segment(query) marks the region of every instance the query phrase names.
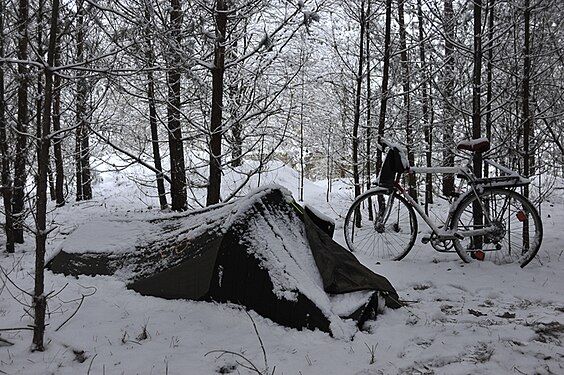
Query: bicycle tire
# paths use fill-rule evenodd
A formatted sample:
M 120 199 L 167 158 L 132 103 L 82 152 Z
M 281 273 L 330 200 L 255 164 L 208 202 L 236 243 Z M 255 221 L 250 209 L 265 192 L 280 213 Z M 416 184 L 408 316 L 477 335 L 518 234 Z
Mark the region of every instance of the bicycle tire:
M 345 241 L 350 251 L 366 254 L 384 260 L 402 260 L 413 247 L 417 234 L 417 219 L 413 208 L 404 198 L 392 190 L 383 189 L 368 191 L 358 197 L 350 207 L 345 218 L 344 229 Z M 379 224 L 374 219 L 376 213 L 382 213 L 385 206 L 380 198 L 386 203 L 393 193 L 392 207 L 387 221 Z M 372 209 L 373 217 L 369 216 Z
M 483 190 L 478 196 L 471 194 L 461 200 L 454 211 L 450 225 L 451 229 L 457 232 L 484 228 L 484 224 L 475 222 L 473 211 L 474 205 L 480 198 L 497 228 L 495 232 L 484 235 L 469 236 L 462 239 L 457 239 L 453 241 L 456 250 L 461 259 L 468 263 L 475 259 L 492 261 L 497 264 L 517 263 L 524 268 L 537 254 L 541 246 L 543 233 L 542 221 L 537 211 L 530 201 L 520 194 L 511 190 L 496 188 Z M 484 222 L 484 218 L 477 215 L 478 220 Z

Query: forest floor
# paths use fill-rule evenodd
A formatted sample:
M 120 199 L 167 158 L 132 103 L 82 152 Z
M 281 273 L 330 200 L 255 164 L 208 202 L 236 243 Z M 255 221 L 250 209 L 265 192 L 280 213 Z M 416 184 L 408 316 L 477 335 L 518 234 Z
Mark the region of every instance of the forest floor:
M 3 330 L 31 325 L 29 292 L 33 290 L 34 240 L 32 236 L 12 254 L 0 251 L 0 374 L 108 374 L 255 374 L 296 375 L 317 374 L 354 375 L 385 374 L 564 374 L 564 234 L 564 193 L 553 193 L 542 206 L 544 241 L 538 256 L 524 270 L 514 265 L 499 266 L 485 262 L 463 263 L 456 254 L 439 253 L 418 241 L 411 253 L 401 262 L 379 262 L 368 255 L 359 255 L 365 265 L 389 279 L 408 306 L 397 310 L 387 310 L 350 340 L 336 339 L 323 332 L 285 328 L 252 312 L 247 313 L 236 305 L 164 299 L 143 296 L 127 289 L 122 281 L 110 276 L 72 278 L 46 271 L 46 291 L 51 292 L 45 352 L 31 352 L 32 330 Z M 154 201 L 121 174 L 106 172 L 98 175 L 93 200 L 69 204 L 50 212 L 51 223 L 56 227 L 49 239 L 48 249 L 50 257 L 70 233 L 85 223 L 106 218 L 135 219 L 160 214 Z M 335 183 L 326 203 L 326 182 L 307 182 L 304 190 L 305 202 L 336 221 L 335 239 L 342 244 L 343 218 L 351 201 L 351 189 L 343 183 Z M 297 197 L 297 172 L 281 166 L 260 179 L 263 184 L 273 182 L 285 186 Z M 433 209 L 441 211 L 441 203 Z

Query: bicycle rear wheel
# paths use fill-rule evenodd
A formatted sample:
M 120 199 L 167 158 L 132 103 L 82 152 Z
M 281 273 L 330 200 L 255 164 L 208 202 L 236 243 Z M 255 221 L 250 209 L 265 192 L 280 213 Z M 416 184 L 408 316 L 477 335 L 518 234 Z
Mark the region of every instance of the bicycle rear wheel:
M 417 220 L 414 210 L 408 202 L 394 191 L 383 190 L 370 190 L 357 198 L 350 207 L 345 219 L 344 230 L 346 244 L 351 252 L 364 253 L 381 259 L 400 260 L 406 256 L 413 246 L 417 233 Z
M 543 233 L 542 223 L 537 211 L 528 199 L 516 192 L 504 189 L 487 189 L 477 197 L 473 195 L 469 195 L 459 203 L 453 214 L 450 228 L 465 236 L 463 239 L 454 239 L 454 245 L 458 254 L 466 263 L 474 259 L 491 261 L 497 264 L 517 263 L 522 267 L 526 266 L 536 255 L 541 245 Z M 491 228 L 487 233 L 472 235 L 469 231 L 486 229 Z M 471 235 L 464 235 L 465 231 Z

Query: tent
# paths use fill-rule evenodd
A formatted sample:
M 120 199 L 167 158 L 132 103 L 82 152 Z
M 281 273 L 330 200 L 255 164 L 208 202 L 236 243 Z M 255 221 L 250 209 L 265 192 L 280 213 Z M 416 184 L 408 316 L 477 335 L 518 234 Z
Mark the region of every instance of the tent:
M 129 288 L 142 294 L 165 298 L 237 303 L 287 327 L 317 329 L 331 333 L 335 337 L 351 337 L 351 325 L 359 327 L 368 319 L 375 317 L 379 303 L 394 308 L 399 307 L 398 295 L 387 279 L 373 272 L 358 262 L 354 255 L 331 239 L 333 225 L 311 209 L 299 207 L 288 191 L 280 186 L 268 186 L 254 191 L 239 200 L 205 209 L 148 220 L 91 222 L 80 227 L 63 242 L 58 252 L 47 263 L 46 267 L 54 272 L 70 275 L 114 275 L 123 280 Z M 98 240 L 89 245 L 88 236 L 99 236 L 98 231 L 103 231 L 104 241 Z

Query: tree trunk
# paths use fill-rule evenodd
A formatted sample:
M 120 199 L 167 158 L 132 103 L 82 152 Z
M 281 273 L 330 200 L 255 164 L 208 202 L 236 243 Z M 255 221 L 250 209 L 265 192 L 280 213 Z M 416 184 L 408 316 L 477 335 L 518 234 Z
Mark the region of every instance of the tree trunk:
M 77 193 L 76 197 L 77 201 L 84 200 L 88 200 L 92 198 L 91 178 L 89 158 L 90 158 L 88 119 L 90 115 L 87 102 L 88 90 L 88 85 L 85 77 L 80 76 L 77 82 L 76 109 L 77 125 L 75 149 Z M 77 62 L 82 63 L 85 61 L 84 52 L 85 43 L 84 38 L 84 0 L 78 0 L 77 5 Z
M 530 53 L 531 55 L 530 26 L 530 21 L 531 9 L 530 0 L 525 0 L 524 11 L 524 39 L 523 52 L 524 56 L 523 63 L 522 101 L 523 141 L 523 146 L 524 160 L 523 173 L 525 177 L 528 177 L 534 173 L 534 160 L 531 164 L 533 154 L 531 151 L 530 139 L 533 132 L 532 115 L 529 107 L 530 97 L 531 62 Z M 529 193 L 529 188 L 526 184 L 524 190 L 524 194 L 528 199 Z
M 487 75 L 486 109 L 485 114 L 485 124 L 486 138 L 492 141 L 492 111 L 493 89 L 493 57 L 494 35 L 495 0 L 489 0 L 488 7 L 488 38 L 487 61 L 486 67 Z M 483 169 L 483 176 L 488 178 L 489 174 L 488 166 L 484 164 Z
M 472 96 L 473 100 L 472 119 L 472 135 L 473 139 L 477 139 L 481 137 L 481 78 L 482 56 L 481 29 L 482 23 L 481 24 L 482 5 L 481 0 L 473 0 L 473 7 L 474 25 L 473 29 L 474 33 L 473 58 L 473 73 Z M 475 201 L 473 204 L 474 225 L 478 228 L 482 226 L 484 218 L 483 215 L 483 208 L 480 203 Z M 473 161 L 473 172 L 479 179 L 482 175 L 482 157 L 481 153 L 475 153 Z M 473 244 L 475 249 L 479 250 L 482 248 L 483 238 L 475 235 Z
M 442 131 L 443 141 L 443 166 L 454 166 L 454 118 L 453 109 L 451 104 L 454 98 L 454 87 L 455 83 L 454 70 L 455 61 L 454 60 L 454 25 L 455 21 L 454 17 L 453 4 L 453 0 L 444 0 L 444 22 L 445 52 L 445 82 L 444 93 L 445 99 L 443 110 L 443 127 Z M 442 190 L 444 195 L 450 195 L 454 190 L 454 176 L 450 174 L 444 174 Z
M 418 24 L 418 34 L 420 50 L 420 61 L 422 76 L 421 93 L 422 91 L 422 110 L 425 144 L 426 167 L 432 167 L 432 126 L 429 114 L 429 102 L 428 85 L 429 77 L 427 72 L 425 48 L 425 41 L 423 24 L 424 22 L 422 6 L 422 0 L 417 0 Z M 433 203 L 433 178 L 432 174 L 426 174 L 425 179 L 425 211 L 428 215 L 429 209 L 429 205 Z
M 151 133 L 151 139 L 154 163 L 156 171 L 160 171 L 156 175 L 157 191 L 159 198 L 160 209 L 165 209 L 168 207 L 162 167 L 162 162 L 160 153 L 158 131 L 158 127 L 156 109 L 156 105 L 154 87 L 154 78 L 152 72 L 148 72 L 148 92 L 147 92 L 149 104 L 149 118 Z
M 414 143 L 413 138 L 413 134 L 411 122 L 411 112 L 410 89 L 409 65 L 407 49 L 406 30 L 404 19 L 404 0 L 398 0 L 398 17 L 399 31 L 400 53 L 402 77 L 404 117 L 406 134 L 406 143 L 408 155 L 407 154 L 410 165 L 414 165 L 414 154 L 412 144 Z M 410 196 L 417 201 L 416 178 L 415 174 L 410 173 L 408 177 L 408 188 Z
M 81 140 L 83 135 L 85 103 L 86 98 L 85 87 L 85 78 L 79 77 L 76 88 L 76 120 L 77 124 L 75 140 L 75 168 L 76 190 L 76 200 L 81 202 L 84 198 L 83 193 L 83 185 L 81 169 Z M 79 64 L 84 62 L 83 23 L 84 18 L 83 5 L 83 0 L 77 0 L 77 29 L 76 38 L 77 60 Z
M 81 146 L 81 166 L 83 189 L 83 199 L 88 200 L 92 199 L 92 183 L 90 165 L 90 137 L 89 124 L 90 123 L 86 122 L 84 128 Z M 89 116 L 90 118 L 90 112 L 88 109 Z
M 474 25 L 473 68 L 473 75 L 472 96 L 473 100 L 472 121 L 472 133 L 473 139 L 477 139 L 481 137 L 481 81 L 482 59 L 482 37 L 481 32 L 482 24 L 481 20 L 482 10 L 482 0 L 473 0 L 474 12 Z M 482 158 L 481 154 L 476 154 L 473 167 L 476 177 L 480 178 L 482 175 Z
M 214 66 L 212 70 L 212 99 L 210 129 L 210 153 L 209 180 L 207 192 L 207 206 L 220 202 L 221 174 L 221 147 L 223 131 L 222 124 L 223 96 L 224 87 L 225 55 L 226 32 L 227 20 L 227 4 L 225 0 L 217 0 L 216 7 L 216 42 L 214 54 Z
M 364 42 L 366 21 L 365 10 L 365 1 L 363 0 L 360 5 L 361 9 L 360 20 L 360 37 L 358 59 L 358 68 L 356 78 L 356 83 L 355 100 L 353 126 L 352 151 L 353 175 L 355 198 L 361 194 L 360 173 L 359 148 L 360 144 L 359 139 L 360 117 L 361 108 L 362 86 L 364 63 Z
M 305 65 L 305 58 L 303 49 L 301 49 L 300 54 L 301 76 L 301 86 L 300 90 L 301 95 L 300 100 L 300 119 L 299 142 L 300 147 L 299 164 L 300 168 L 298 194 L 300 203 L 304 201 L 304 185 L 305 173 L 304 156 L 305 152 L 304 141 L 304 127 L 305 93 L 305 69 L 303 68 Z
M 155 59 L 150 35 L 151 15 L 150 10 L 146 4 L 145 17 L 146 25 L 144 29 L 145 33 L 146 49 L 146 53 L 145 55 L 149 69 L 147 75 L 147 95 L 149 111 L 149 118 L 153 156 L 155 168 L 158 172 L 156 175 L 157 191 L 159 198 L 160 209 L 166 209 L 168 206 L 166 195 L 159 144 L 158 129 L 157 115 L 155 95 L 155 81 L 152 68 L 155 63 Z
M 55 198 L 57 207 L 61 207 L 65 205 L 64 188 L 64 169 L 61 143 L 63 138 L 62 134 L 58 133 L 61 129 L 61 115 L 60 111 L 61 103 L 61 79 L 59 75 L 55 75 L 53 79 L 53 105 L 52 112 L 53 130 L 56 134 L 53 138 L 53 148 L 55 163 Z M 57 44 L 56 48 L 54 62 L 55 66 L 58 66 L 60 62 L 60 49 Z
M 35 110 L 36 132 L 36 138 L 39 139 L 41 134 L 42 122 L 43 91 L 43 77 L 44 73 L 42 71 L 38 71 L 36 75 L 36 92 L 34 96 L 35 100 Z M 39 1 L 37 5 L 38 7 L 36 14 L 35 35 L 36 51 L 39 56 L 45 56 L 43 36 L 44 21 L 43 12 L 43 2 Z M 38 159 L 40 156 L 40 146 L 38 142 L 36 145 L 36 153 Z
M 34 313 L 34 323 L 33 346 L 34 350 L 44 351 L 44 342 L 46 303 L 46 297 L 44 293 L 44 270 L 46 241 L 48 232 L 46 227 L 47 201 L 47 178 L 49 163 L 49 140 L 53 85 L 53 73 L 49 68 L 53 66 L 55 50 L 57 25 L 58 19 L 59 0 L 53 0 L 52 7 L 49 44 L 47 62 L 47 69 L 44 70 L 45 74 L 45 102 L 43 108 L 41 136 L 38 140 L 40 147 L 40 156 L 38 160 L 37 199 L 36 214 L 36 246 L 35 281 L 33 301 Z
M 179 0 L 171 0 L 171 9 L 170 18 L 172 34 L 171 35 L 176 37 L 173 42 L 174 48 L 171 54 L 170 68 L 167 73 L 168 89 L 167 119 L 168 123 L 168 136 L 170 156 L 171 180 L 171 208 L 176 211 L 185 210 L 187 205 L 186 179 L 185 170 L 184 151 L 182 135 L 182 130 L 180 118 L 181 114 L 181 68 L 175 62 L 181 60 L 175 58 L 180 48 L 181 42 L 182 12 Z
M 243 156 L 243 142 L 242 123 L 238 119 L 231 125 L 231 131 L 233 140 L 232 143 L 232 154 L 231 167 L 240 167 L 243 163 L 242 154 Z M 237 113 L 233 109 L 233 114 L 237 117 Z
M 29 118 L 28 98 L 29 76 L 28 67 L 24 64 L 18 64 L 18 77 L 19 81 L 18 90 L 18 103 L 16 129 L 16 151 L 14 167 L 15 171 L 14 176 L 14 181 L 13 204 L 12 208 L 14 220 L 14 239 L 16 243 L 24 243 L 23 230 L 23 222 L 25 219 L 25 188 L 27 176 L 27 137 Z M 28 4 L 27 0 L 19 0 L 18 29 L 18 59 L 24 61 L 28 59 L 27 46 L 29 41 L 28 32 L 29 23 L 28 14 Z
M 10 152 L 7 137 L 7 127 L 5 101 L 4 62 L 0 61 L 0 143 L 1 165 L 1 181 L 2 187 L 1 189 L 4 207 L 5 222 L 4 227 L 6 238 L 6 251 L 9 253 L 14 253 L 14 248 L 12 208 L 12 183 L 10 167 Z M 4 0 L 0 0 L 0 58 L 5 58 L 4 42 L 5 38 L 4 29 L 4 23 L 5 5 Z
M 370 34 L 371 6 L 371 0 L 368 0 L 366 15 L 366 56 L 366 123 L 366 172 L 366 189 L 371 189 L 372 171 L 372 149 L 372 106 L 371 83 L 371 58 L 370 51 L 371 53 L 370 45 L 371 41 Z
M 228 88 L 228 94 L 230 98 L 231 105 L 229 107 L 231 122 L 230 127 L 232 139 L 231 142 L 231 167 L 240 167 L 243 163 L 243 128 L 242 130 L 243 125 L 239 117 L 239 110 L 241 106 L 242 92 L 243 89 L 242 84 L 239 80 L 235 80 Z M 238 41 L 234 40 L 231 49 L 229 52 L 229 57 L 235 61 L 237 58 L 237 51 Z
M 386 0 L 385 26 L 383 66 L 381 87 L 380 108 L 378 130 L 378 134 L 381 138 L 384 134 L 389 90 L 388 86 L 389 84 L 389 75 L 391 55 L 391 20 L 392 0 Z M 378 150 L 376 159 L 377 163 L 376 167 L 378 172 L 380 171 L 382 164 L 382 152 Z

